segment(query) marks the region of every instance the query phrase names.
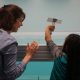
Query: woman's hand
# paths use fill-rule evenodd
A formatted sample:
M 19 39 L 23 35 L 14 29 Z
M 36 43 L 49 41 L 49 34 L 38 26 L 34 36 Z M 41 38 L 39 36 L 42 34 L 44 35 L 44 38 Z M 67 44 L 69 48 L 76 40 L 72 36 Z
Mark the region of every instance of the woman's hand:
M 38 47 L 39 47 L 37 42 L 33 41 L 32 43 L 27 45 L 26 50 L 26 54 L 23 60 L 23 61 L 26 65 L 32 57 L 33 54 L 36 53 L 37 49 L 38 51 Z
M 28 44 L 26 49 L 28 54 L 29 52 L 31 56 L 33 54 L 37 51 L 38 47 L 39 47 L 37 42 L 35 41 L 34 41 L 30 44 Z

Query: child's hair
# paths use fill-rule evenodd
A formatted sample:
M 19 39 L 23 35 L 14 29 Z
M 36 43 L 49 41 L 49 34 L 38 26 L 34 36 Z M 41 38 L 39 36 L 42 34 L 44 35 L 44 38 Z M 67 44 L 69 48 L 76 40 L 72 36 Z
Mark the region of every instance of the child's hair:
M 68 71 L 67 69 L 68 73 L 68 80 L 80 80 L 80 35 L 76 34 L 71 34 L 66 38 L 63 48 L 63 52 L 65 52 L 68 56 Z

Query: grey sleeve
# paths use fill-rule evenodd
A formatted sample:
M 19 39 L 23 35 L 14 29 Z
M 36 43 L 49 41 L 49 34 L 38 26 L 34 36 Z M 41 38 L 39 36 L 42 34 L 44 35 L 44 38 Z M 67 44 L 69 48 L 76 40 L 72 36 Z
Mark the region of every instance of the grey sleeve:
M 56 44 L 51 40 L 52 41 L 48 41 L 47 44 L 48 47 L 50 51 L 53 55 L 53 57 L 54 59 L 62 55 L 62 52 Z
M 7 78 L 11 78 L 15 79 L 21 75 L 24 71 L 26 67 L 26 64 L 22 63 L 24 62 L 20 62 L 19 64 L 16 64 L 17 50 L 17 46 L 15 44 L 11 44 L 13 45 L 9 46 L 8 50 L 5 52 L 4 57 L 4 73 L 6 74 Z

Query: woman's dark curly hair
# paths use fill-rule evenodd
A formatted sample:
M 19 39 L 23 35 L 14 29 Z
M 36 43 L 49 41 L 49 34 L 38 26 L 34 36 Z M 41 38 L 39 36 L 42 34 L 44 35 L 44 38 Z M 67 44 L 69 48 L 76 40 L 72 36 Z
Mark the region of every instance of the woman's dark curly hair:
M 64 51 L 68 56 L 68 71 L 67 69 L 68 73 L 68 80 L 80 80 L 80 35 L 76 34 L 70 34 L 66 39 L 64 43 L 63 49 L 63 53 Z
M 0 9 L 0 28 L 2 28 L 2 29 L 10 31 L 12 28 L 17 19 L 21 17 L 22 16 L 23 16 L 25 20 L 25 14 L 21 8 L 16 5 L 12 4 L 7 4 L 9 5 L 5 5 L 1 8 Z

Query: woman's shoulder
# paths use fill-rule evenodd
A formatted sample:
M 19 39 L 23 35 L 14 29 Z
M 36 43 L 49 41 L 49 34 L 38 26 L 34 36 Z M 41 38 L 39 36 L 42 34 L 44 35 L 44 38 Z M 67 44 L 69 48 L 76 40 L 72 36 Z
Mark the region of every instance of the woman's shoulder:
M 1 44 L 0 49 L 5 47 L 6 46 L 11 45 L 9 44 L 17 43 L 16 39 L 11 35 L 6 32 L 7 31 L 1 30 L 0 31 L 0 46 Z

